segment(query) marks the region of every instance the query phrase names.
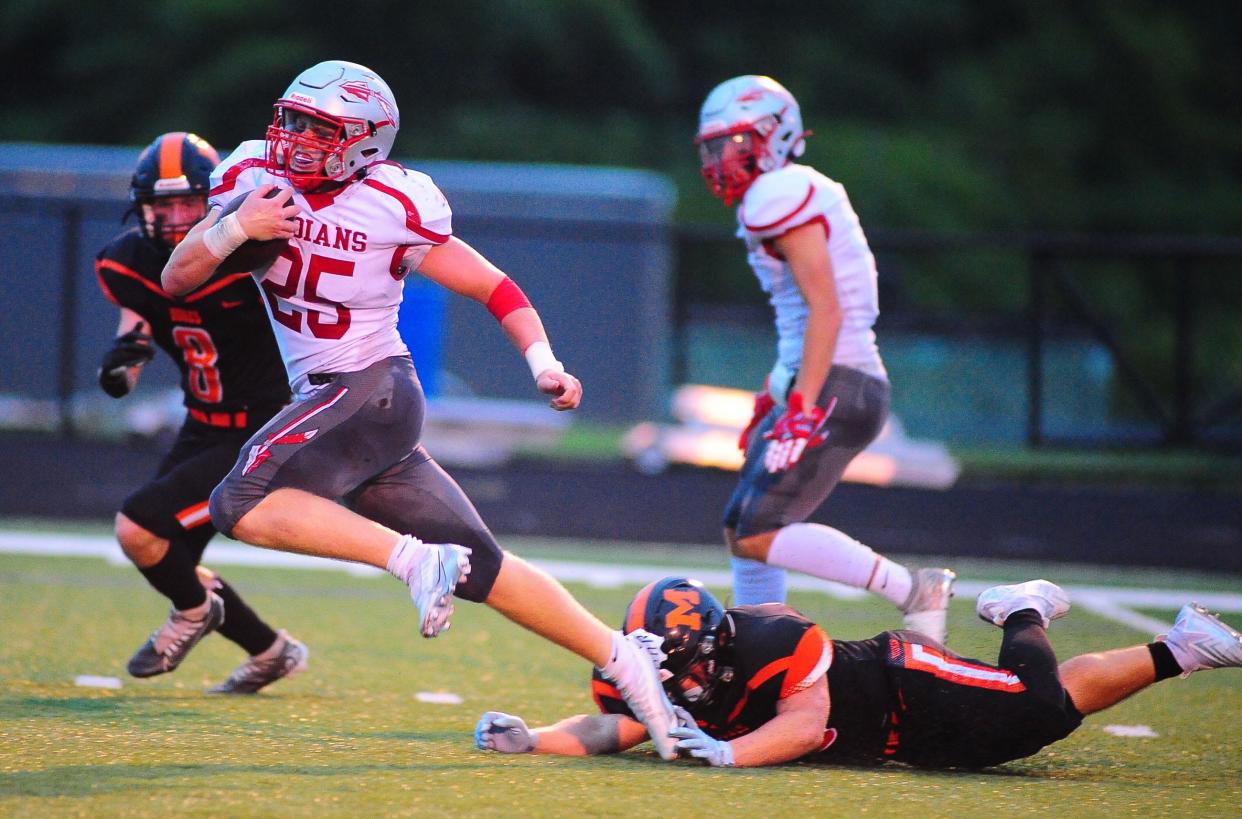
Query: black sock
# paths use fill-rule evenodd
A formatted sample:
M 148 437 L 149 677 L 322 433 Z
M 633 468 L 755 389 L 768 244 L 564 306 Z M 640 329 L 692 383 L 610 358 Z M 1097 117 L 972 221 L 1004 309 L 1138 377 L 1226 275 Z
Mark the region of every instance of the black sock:
M 1183 671 L 1167 644 L 1158 640 L 1146 645 L 1152 657 L 1156 674 L 1156 682 L 1181 675 Z
M 218 629 L 220 634 L 240 646 L 250 655 L 260 654 L 272 646 L 277 636 L 276 632 L 261 619 L 257 615 L 223 579 L 216 576 L 219 587 L 214 591 L 224 600 L 226 616 L 224 622 Z
M 1057 659 L 1044 629 L 1042 616 L 1033 609 L 1022 609 L 1007 616 L 1003 629 L 1004 633 L 997 666 L 1017 675 L 1032 694 L 1061 708 L 1065 701 L 1065 692 L 1059 677 Z
M 138 569 L 154 589 L 170 600 L 174 608 L 181 610 L 196 608 L 206 602 L 206 592 L 201 583 L 195 570 L 195 564 L 183 546 L 173 541 L 162 559 L 153 566 Z

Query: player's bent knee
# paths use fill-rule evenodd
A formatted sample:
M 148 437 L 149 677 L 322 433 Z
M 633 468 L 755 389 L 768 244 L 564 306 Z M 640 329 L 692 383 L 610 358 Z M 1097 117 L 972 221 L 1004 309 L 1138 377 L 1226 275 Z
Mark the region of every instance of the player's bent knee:
M 227 479 L 214 489 L 209 499 L 209 510 L 213 525 L 217 531 L 227 536 L 248 542 L 252 542 L 248 536 L 242 521 L 262 499 L 262 494 L 244 495 L 239 488 Z
M 167 547 L 167 541 L 141 526 L 122 513 L 117 513 L 115 521 L 115 533 L 117 540 L 123 551 L 135 564 L 142 566 L 152 565 L 160 560 Z

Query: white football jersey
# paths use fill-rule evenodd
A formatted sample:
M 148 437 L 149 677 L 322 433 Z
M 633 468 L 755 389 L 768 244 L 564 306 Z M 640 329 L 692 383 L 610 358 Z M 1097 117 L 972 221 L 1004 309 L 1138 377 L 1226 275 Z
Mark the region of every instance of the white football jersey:
M 444 197 L 429 177 L 391 162 L 373 164 L 364 179 L 327 194 L 303 194 L 295 191 L 292 201 L 298 206 L 297 233 L 286 251 L 267 268 L 255 271 L 294 393 L 306 393 L 308 373 L 356 372 L 383 358 L 409 353 L 396 328 L 406 271 L 416 268 L 428 249 L 445 242 L 451 237 L 451 211 Z M 287 187 L 287 182 L 265 172 L 265 141 L 245 141 L 212 173 L 209 205 L 220 207 L 268 182 Z
M 794 228 L 819 220 L 824 225 L 843 320 L 834 352 L 833 363 L 854 368 L 878 377 L 887 378 L 872 329 L 879 312 L 876 264 L 858 219 L 842 185 L 806 165 L 792 164 L 760 175 L 746 192 L 737 212 L 739 227 L 737 235 L 744 240 L 752 268 L 774 309 L 778 338 L 777 363 L 791 373 L 801 365 L 808 307 L 788 263 L 778 254 L 774 240 Z

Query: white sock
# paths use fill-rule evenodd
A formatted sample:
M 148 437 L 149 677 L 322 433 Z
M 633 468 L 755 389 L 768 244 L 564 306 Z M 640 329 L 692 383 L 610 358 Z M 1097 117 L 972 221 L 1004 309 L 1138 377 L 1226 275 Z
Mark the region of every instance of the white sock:
M 772 566 L 762 562 L 734 556 L 731 560 L 735 605 L 753 605 L 772 602 L 784 603 L 786 599 L 786 571 L 778 566 Z
M 772 565 L 794 570 L 877 593 L 889 600 L 899 607 L 903 606 L 909 597 L 912 586 L 912 576 L 905 567 L 879 555 L 866 545 L 831 527 L 810 523 L 790 524 L 779 531 L 771 544 L 767 562 Z
M 601 667 L 601 671 L 604 677 L 615 682 L 621 667 L 619 660 L 625 638 L 624 634 L 620 631 L 613 631 L 611 635 L 612 639 L 612 645 L 610 659 Z
M 418 562 L 425 547 L 424 543 L 411 535 L 403 535 L 394 546 L 387 562 L 387 570 L 401 581 L 409 585 L 411 574 Z

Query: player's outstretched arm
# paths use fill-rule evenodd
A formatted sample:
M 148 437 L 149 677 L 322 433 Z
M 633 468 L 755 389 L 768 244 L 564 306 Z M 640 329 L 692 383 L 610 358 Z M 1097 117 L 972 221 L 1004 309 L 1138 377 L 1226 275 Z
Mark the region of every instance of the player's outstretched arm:
M 752 732 L 725 743 L 711 738 L 695 726 L 676 728 L 671 734 L 681 737 L 678 749 L 693 756 L 704 759 L 714 766 L 754 767 L 778 764 L 798 759 L 819 749 L 823 742 L 829 711 L 829 698 L 826 674 L 807 688 L 778 701 L 775 717 Z M 727 744 L 728 749 L 717 747 Z
M 646 740 L 649 736 L 640 722 L 621 715 L 575 715 L 550 726 L 530 729 L 520 717 L 490 710 L 482 716 L 475 730 L 475 740 L 478 748 L 503 753 L 539 753 L 578 756 L 617 753 L 628 749 Z
M 540 391 L 551 397 L 550 406 L 558 410 L 572 410 L 581 403 L 582 387 L 578 379 L 568 372 L 553 354 L 540 317 L 518 285 L 483 256 L 462 240 L 452 237 L 446 242 L 427 251 L 417 268 L 419 273 L 453 291 L 484 304 L 497 320 L 510 340 L 524 355 Z
M 165 291 L 174 295 L 182 295 L 195 289 L 210 277 L 220 262 L 249 239 L 263 240 L 292 238 L 297 228 L 291 217 L 298 215 L 298 207 L 291 202 L 292 192 L 287 190 L 269 199 L 264 197 L 277 186 L 268 184 L 259 187 L 233 212 L 220 221 L 220 209 L 213 208 L 204 219 L 194 226 L 174 250 L 161 275 L 161 282 Z

